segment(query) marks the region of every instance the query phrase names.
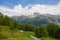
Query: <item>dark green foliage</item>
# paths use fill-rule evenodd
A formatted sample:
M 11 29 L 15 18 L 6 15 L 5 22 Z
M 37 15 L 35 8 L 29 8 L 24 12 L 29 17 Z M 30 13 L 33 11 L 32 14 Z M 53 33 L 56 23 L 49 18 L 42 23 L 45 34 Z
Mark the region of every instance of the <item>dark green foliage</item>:
M 21 24 L 19 25 L 17 21 L 12 19 L 8 16 L 7 15 L 3 16 L 1 12 L 0 21 L 0 25 L 7 26 L 9 26 L 11 30 L 16 30 L 17 29 L 27 31 L 33 31 L 34 25 L 30 24 Z
M 47 36 L 54 38 L 59 38 L 60 40 L 60 26 L 56 25 L 58 24 L 49 23 L 47 27 L 43 26 L 40 26 L 35 29 L 35 36 L 40 38 L 41 37 L 49 37 Z
M 29 31 L 33 31 L 35 26 L 31 24 L 20 24 L 19 30 L 20 28 L 20 30 Z
M 9 28 L 13 30 L 16 29 L 17 29 L 18 25 L 19 25 L 16 20 L 12 20 L 9 16 L 5 15 L 4 17 L 2 13 L 1 12 L 0 19 L 0 25 L 7 26 L 11 27 Z
M 40 26 L 36 28 L 35 31 L 35 36 L 40 38 L 43 37 L 48 37 L 49 35 L 49 34 L 45 26 Z
M 11 17 L 5 16 L 4 15 L 3 21 L 3 25 L 6 26 L 6 25 L 9 26 L 10 18 Z
M 34 27 L 34 25 L 30 24 L 21 24 L 19 25 L 17 21 L 12 19 L 8 16 L 7 15 L 3 16 L 4 15 L 0 16 L 0 25 L 7 26 L 9 26 L 11 30 L 16 30 L 17 29 L 27 31 L 33 31 Z
M 18 29 L 19 25 L 17 22 L 18 21 L 13 20 L 15 21 L 12 21 L 12 24 L 10 21 L 10 29 L 14 30 Z
M 0 11 L 0 25 L 4 24 L 3 23 L 3 15 Z
M 60 27 L 58 25 L 52 23 L 48 24 L 48 27 L 47 28 L 50 36 L 56 38 L 60 38 Z
M 55 37 L 60 39 L 60 27 L 59 27 L 56 32 L 55 35 Z

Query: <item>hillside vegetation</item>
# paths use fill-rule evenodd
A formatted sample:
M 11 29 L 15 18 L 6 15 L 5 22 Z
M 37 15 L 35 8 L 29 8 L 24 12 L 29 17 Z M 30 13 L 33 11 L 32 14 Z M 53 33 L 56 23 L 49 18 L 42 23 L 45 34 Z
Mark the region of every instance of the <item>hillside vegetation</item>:
M 2 39 L 6 40 L 4 39 L 9 40 L 7 39 L 11 40 L 15 39 L 13 40 L 20 40 L 18 39 L 25 40 L 23 39 L 29 40 L 27 39 L 32 40 L 34 39 L 30 38 L 30 35 L 34 35 L 34 33 L 32 32 L 27 31 L 21 32 L 18 30 L 11 30 L 10 31 L 9 26 L 0 26 L 0 39 L 2 40 Z
M 0 15 L 0 40 L 35 40 L 29 36 L 31 36 L 31 35 L 41 40 L 57 40 L 55 39 L 60 40 L 60 26 L 56 24 L 52 23 L 48 23 L 48 25 L 44 25 L 36 26 L 32 24 L 20 24 L 15 20 L 11 19 L 9 16 L 5 15 L 5 17 L 1 12 Z

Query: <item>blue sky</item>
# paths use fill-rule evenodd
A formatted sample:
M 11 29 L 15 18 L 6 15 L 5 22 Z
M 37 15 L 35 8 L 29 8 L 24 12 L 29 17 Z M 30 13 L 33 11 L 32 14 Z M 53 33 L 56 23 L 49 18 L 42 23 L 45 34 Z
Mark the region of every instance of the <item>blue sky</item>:
M 13 16 L 16 15 L 16 16 L 20 15 L 18 16 L 23 15 L 30 15 L 34 13 L 35 12 L 39 12 L 41 14 L 49 14 L 56 15 L 60 15 L 60 0 L 0 0 L 0 12 L 1 12 L 5 15 Z
M 25 6 L 29 5 L 30 4 L 38 4 L 51 5 L 58 4 L 60 1 L 60 0 L 0 0 L 0 5 L 12 8 L 17 5 L 20 4 L 24 7 Z

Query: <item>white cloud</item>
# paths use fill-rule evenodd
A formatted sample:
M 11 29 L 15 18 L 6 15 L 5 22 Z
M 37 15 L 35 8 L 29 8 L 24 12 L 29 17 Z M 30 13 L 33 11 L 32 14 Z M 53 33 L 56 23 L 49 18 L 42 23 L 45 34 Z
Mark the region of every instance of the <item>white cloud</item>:
M 23 6 L 20 4 L 16 6 L 15 5 L 13 9 L 2 6 L 0 6 L 0 12 L 4 13 L 4 15 L 10 15 L 8 16 L 19 15 L 30 15 L 34 13 L 34 12 L 38 12 L 42 14 L 48 14 L 46 13 L 50 14 L 54 14 L 55 15 L 60 14 L 60 1 L 58 4 L 54 5 L 42 5 L 38 4 L 34 5 L 29 5 L 25 7 L 21 7 Z
M 36 12 L 38 12 L 42 14 L 47 14 L 45 13 L 52 14 L 60 14 L 60 3 L 56 4 L 58 5 L 39 5 L 41 4 L 35 5 L 30 9 L 29 10 L 31 13 Z

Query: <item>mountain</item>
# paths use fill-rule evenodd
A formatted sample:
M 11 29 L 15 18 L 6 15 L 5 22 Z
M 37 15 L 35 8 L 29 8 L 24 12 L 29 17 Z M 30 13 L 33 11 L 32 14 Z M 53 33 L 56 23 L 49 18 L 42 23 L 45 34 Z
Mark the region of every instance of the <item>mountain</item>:
M 37 26 L 42 25 L 42 24 L 47 25 L 49 23 L 47 22 L 59 23 L 60 23 L 60 15 L 56 15 L 46 14 L 35 13 L 32 15 L 26 15 L 28 16 L 23 15 L 19 16 L 14 16 L 10 18 L 14 19 L 18 21 L 18 23 L 23 24 L 33 24 Z

